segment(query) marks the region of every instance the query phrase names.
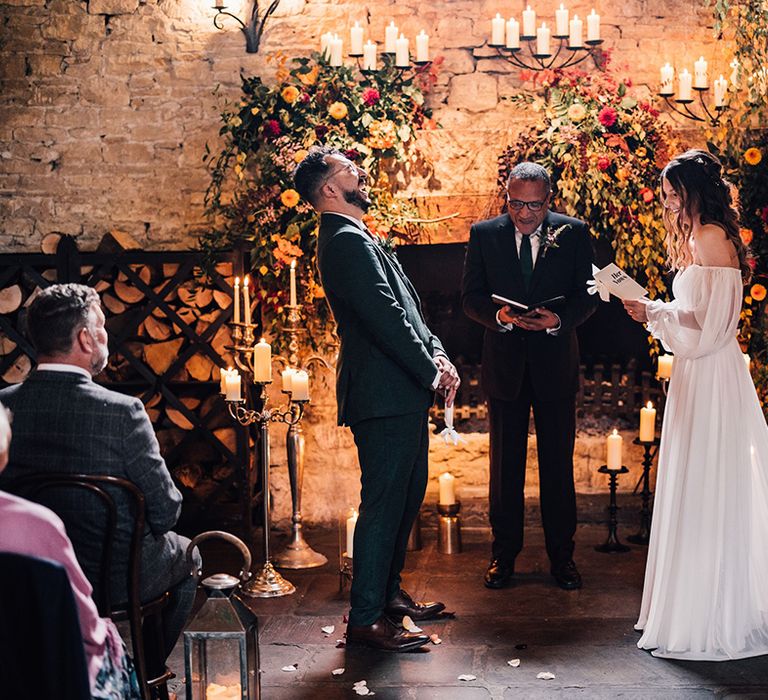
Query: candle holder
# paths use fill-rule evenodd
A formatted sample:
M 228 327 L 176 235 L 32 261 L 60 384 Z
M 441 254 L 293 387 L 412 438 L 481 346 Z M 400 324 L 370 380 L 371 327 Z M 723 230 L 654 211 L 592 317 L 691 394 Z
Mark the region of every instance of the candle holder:
M 275 570 L 270 555 L 270 491 L 269 486 L 270 462 L 269 423 L 274 422 L 283 422 L 291 425 L 300 422 L 306 402 L 290 401 L 287 407 L 278 409 L 268 408 L 267 387 L 272 381 L 254 382 L 259 387 L 260 411 L 248 408 L 245 399 L 225 400 L 231 417 L 242 426 L 258 425 L 260 435 L 263 519 L 263 543 L 264 561 L 261 569 L 242 589 L 244 594 L 251 597 L 275 597 L 292 594 L 296 588 Z M 232 322 L 233 345 L 226 348 L 232 351 L 236 365 L 242 371 L 248 386 L 254 376 L 254 324 Z M 250 498 L 253 492 L 255 469 L 246 467 L 246 530 L 251 538 Z
M 694 98 L 688 99 L 674 99 L 672 94 L 657 93 L 674 112 L 683 117 L 695 121 L 708 123 L 712 126 L 716 126 L 719 122 L 724 112 L 730 108 L 726 105 L 713 107 L 714 112 L 709 109 L 704 99 L 705 93 L 709 91 L 709 87 L 692 87 L 693 91 L 697 92 L 701 110 L 703 111 L 704 116 L 693 111 L 689 106 L 696 101 Z
M 627 537 L 627 541 L 639 545 L 645 545 L 649 544 L 652 513 L 650 502 L 652 494 L 650 487 L 650 470 L 660 444 L 660 438 L 655 438 L 651 441 L 642 441 L 637 437 L 632 444 L 644 446 L 644 455 L 642 464 L 643 472 L 633 491 L 634 495 L 642 483 L 640 518 L 640 529 L 638 533 Z
M 438 503 L 437 508 L 439 517 L 438 524 L 438 551 L 443 554 L 454 554 L 462 552 L 461 533 L 461 525 L 459 516 L 460 508 L 460 502 L 456 502 L 448 505 Z
M 318 567 L 327 563 L 327 558 L 322 554 L 313 550 L 304 538 L 301 507 L 305 458 L 305 441 L 301 424 L 302 412 L 296 420 L 289 423 L 286 439 L 286 447 L 292 503 L 292 520 L 290 541 L 286 548 L 276 555 L 275 562 L 280 568 L 303 569 Z M 303 363 L 299 362 L 300 346 L 298 336 L 306 331 L 301 322 L 301 305 L 287 305 L 287 320 L 283 329 L 289 335 L 288 350 L 288 358 L 278 356 L 274 358 L 286 366 L 309 372 L 313 364 L 319 364 L 328 370 L 332 366 L 323 358 L 318 355 L 310 355 Z
M 608 474 L 610 479 L 609 485 L 610 491 L 609 519 L 608 528 L 608 537 L 605 543 L 594 547 L 596 551 L 604 553 L 623 553 L 631 550 L 630 548 L 619 541 L 617 533 L 617 527 L 618 523 L 617 516 L 618 508 L 616 500 L 617 484 L 618 475 L 627 473 L 629 471 L 626 466 L 622 466 L 618 469 L 611 469 L 606 465 L 602 465 L 598 470 L 599 473 Z
M 351 582 L 353 577 L 353 551 L 349 552 L 348 541 L 348 523 L 351 518 L 354 518 L 356 523 L 357 509 L 350 507 L 340 514 L 338 522 L 338 542 L 339 564 L 339 592 L 343 593 Z
M 568 45 L 569 37 L 556 35 L 551 38 L 558 41 L 557 48 L 554 53 L 540 54 L 535 51 L 537 36 L 521 35 L 520 42 L 526 42 L 528 51 L 524 58 L 522 46 L 511 48 L 503 44 L 494 44 L 489 42 L 489 46 L 497 50 L 498 55 L 520 68 L 533 71 L 554 70 L 562 70 L 579 64 L 591 57 L 596 66 L 600 66 L 602 61 L 598 52 L 599 47 L 605 42 L 601 39 L 584 41 L 584 46 L 573 47 Z M 569 54 L 565 54 L 566 50 Z

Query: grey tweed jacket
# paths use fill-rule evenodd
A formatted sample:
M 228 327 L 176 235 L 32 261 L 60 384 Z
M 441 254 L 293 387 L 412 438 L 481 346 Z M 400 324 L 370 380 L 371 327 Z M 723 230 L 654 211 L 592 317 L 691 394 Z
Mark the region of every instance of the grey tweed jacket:
M 160 593 L 170 583 L 163 574 L 184 556 L 184 547 L 178 535 L 170 531 L 180 515 L 182 496 L 173 483 L 159 450 L 159 446 L 149 418 L 140 400 L 107 389 L 76 372 L 35 371 L 21 384 L 0 390 L 0 401 L 13 412 L 12 437 L 9 465 L 0 482 L 4 488 L 9 481 L 24 474 L 53 472 L 105 474 L 124 478 L 136 484 L 145 496 L 147 525 L 142 548 L 142 596 Z M 102 508 L 87 493 L 62 492 L 51 505 L 67 524 L 69 537 L 76 545 L 84 572 L 94 586 L 105 520 Z M 127 544 L 129 540 L 132 520 L 128 502 L 118 499 L 118 545 L 112 567 L 112 594 L 114 603 L 126 601 Z

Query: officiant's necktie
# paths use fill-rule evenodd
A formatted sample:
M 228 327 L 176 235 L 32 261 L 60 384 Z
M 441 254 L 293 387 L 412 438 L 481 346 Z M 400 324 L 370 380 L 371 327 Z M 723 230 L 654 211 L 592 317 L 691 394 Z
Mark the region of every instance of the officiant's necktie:
M 533 272 L 533 261 L 530 235 L 523 234 L 520 249 L 520 261 L 521 271 L 526 290 L 529 290 L 530 282 Z

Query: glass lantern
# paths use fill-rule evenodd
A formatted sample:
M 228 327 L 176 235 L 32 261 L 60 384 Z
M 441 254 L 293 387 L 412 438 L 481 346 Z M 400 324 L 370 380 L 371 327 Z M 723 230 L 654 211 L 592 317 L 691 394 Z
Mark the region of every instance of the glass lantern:
M 183 632 L 187 700 L 260 700 L 260 689 L 257 617 L 241 601 L 233 591 L 250 578 L 251 557 L 248 549 L 240 539 L 225 532 L 212 531 L 203 533 L 194 538 L 188 547 L 187 556 L 190 566 L 193 548 L 204 539 L 223 539 L 237 546 L 243 556 L 243 566 L 239 578 L 223 573 L 211 575 L 201 581 L 208 598 Z
M 350 507 L 340 513 L 338 527 L 339 561 L 340 591 L 343 591 L 347 583 L 351 582 L 353 567 L 353 557 L 354 535 L 358 517 L 358 510 L 352 507 Z

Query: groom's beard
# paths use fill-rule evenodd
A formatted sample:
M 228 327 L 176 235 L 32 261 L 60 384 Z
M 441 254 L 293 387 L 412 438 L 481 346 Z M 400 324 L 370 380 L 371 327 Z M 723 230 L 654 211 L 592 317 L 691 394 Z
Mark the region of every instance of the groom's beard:
M 358 189 L 356 190 L 343 191 L 343 197 L 346 202 L 355 206 L 365 212 L 371 207 L 372 203 L 368 196 Z

